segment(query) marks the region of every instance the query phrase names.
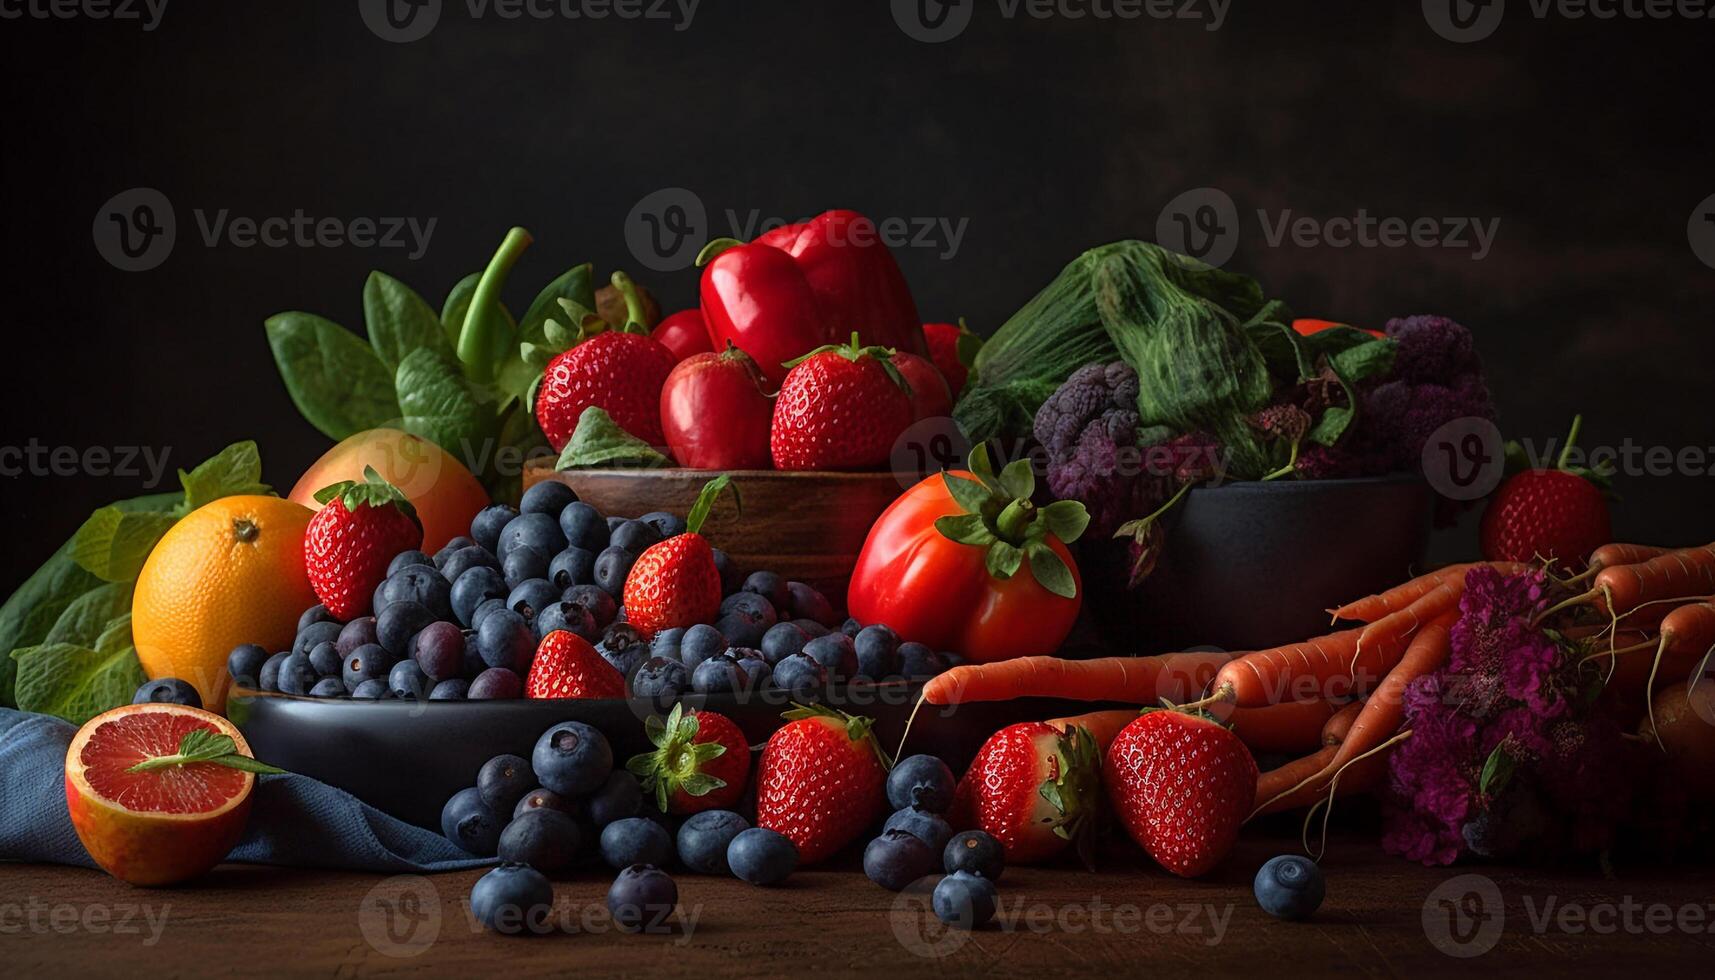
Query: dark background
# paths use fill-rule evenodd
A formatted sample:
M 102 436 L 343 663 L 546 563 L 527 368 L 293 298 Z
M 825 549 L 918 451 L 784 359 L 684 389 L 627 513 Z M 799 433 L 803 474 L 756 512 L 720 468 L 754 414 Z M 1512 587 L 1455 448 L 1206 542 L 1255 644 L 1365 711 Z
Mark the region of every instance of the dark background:
M 970 28 L 948 44 L 919 44 L 897 28 L 886 1 L 703 0 L 687 31 L 661 20 L 472 19 L 463 0 L 450 0 L 432 35 L 411 44 L 385 43 L 363 25 L 354 2 L 171 1 L 158 28 L 89 18 L 0 20 L 0 77 L 5 78 L 3 267 L 7 291 L 3 445 L 152 446 L 187 467 L 241 437 L 260 440 L 268 479 L 284 491 L 328 443 L 297 415 L 275 373 L 260 324 L 268 314 L 297 307 L 360 327 L 363 276 L 378 267 L 410 282 L 436 305 L 456 278 L 481 266 L 509 225 L 526 224 L 538 238 L 509 290 L 515 309 L 555 273 L 580 261 L 630 269 L 675 309 L 693 300 L 694 273 L 651 274 L 626 250 L 625 218 L 642 197 L 669 186 L 693 190 L 721 235 L 727 210 L 796 219 L 839 205 L 881 216 L 969 219 L 959 251 L 905 248 L 898 254 L 925 316 L 992 329 L 1082 249 L 1123 237 L 1151 238 L 1163 204 L 1190 187 L 1222 188 L 1242 213 L 1500 218 L 1499 239 L 1483 262 L 1453 249 L 1269 246 L 1251 217 L 1228 268 L 1251 273 L 1300 312 L 1370 325 L 1417 311 L 1449 314 L 1476 330 L 1509 435 L 1555 436 L 1583 410 L 1587 443 L 1710 447 L 1714 276 L 1687 244 L 1692 210 L 1715 190 L 1708 59 L 1715 21 L 1537 20 L 1520 0 L 1488 41 L 1454 45 L 1431 32 L 1417 2 L 1236 2 L 1219 32 L 1186 21 L 1004 18 L 997 0 L 978 0 Z M 428 253 L 413 262 L 398 250 L 203 246 L 193 213 L 437 218 Z M 22 579 L 97 505 L 145 491 L 141 477 L 25 476 L 0 480 L 10 538 L 0 563 L 0 591 Z M 1621 476 L 1618 536 L 1680 544 L 1715 538 L 1707 474 Z M 177 210 L 178 246 L 158 269 L 130 274 L 108 265 L 92 245 L 92 217 L 114 193 L 139 186 L 161 189 Z

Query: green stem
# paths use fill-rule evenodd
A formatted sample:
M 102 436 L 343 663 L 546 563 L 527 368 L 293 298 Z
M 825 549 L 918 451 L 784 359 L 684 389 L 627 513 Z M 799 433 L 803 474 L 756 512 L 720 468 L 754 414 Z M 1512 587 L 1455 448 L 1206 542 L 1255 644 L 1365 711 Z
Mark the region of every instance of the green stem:
M 610 282 L 625 300 L 627 309 L 627 322 L 623 329 L 627 332 L 640 333 L 647 333 L 649 327 L 646 308 L 633 281 L 622 271 L 615 271 L 610 278 Z
M 1566 442 L 1557 460 L 1556 468 L 1563 470 L 1567 468 L 1570 455 L 1580 434 L 1582 419 L 1581 414 L 1574 417 Z
M 1172 497 L 1154 512 L 1142 519 L 1140 523 L 1147 525 L 1155 521 L 1172 508 L 1186 495 L 1193 486 L 1193 482 L 1185 482 Z
M 457 343 L 457 354 L 470 378 L 489 382 L 495 375 L 494 353 L 496 333 L 504 327 L 500 306 L 500 295 L 510 271 L 533 240 L 529 232 L 522 227 L 514 227 L 508 233 L 482 274 L 465 317 Z
M 1281 468 L 1262 477 L 1262 482 L 1268 482 L 1288 475 L 1294 472 L 1299 454 L 1300 446 L 1298 442 L 1294 442 L 1291 447 L 1289 461 Z
M 1035 506 L 1029 499 L 1015 499 L 1003 509 L 996 519 L 995 528 L 997 536 L 1015 546 L 1024 541 L 1027 530 L 1035 518 Z
M 731 248 L 746 244 L 736 238 L 724 237 L 711 240 L 701 249 L 695 259 L 695 266 L 701 268 L 723 252 Z

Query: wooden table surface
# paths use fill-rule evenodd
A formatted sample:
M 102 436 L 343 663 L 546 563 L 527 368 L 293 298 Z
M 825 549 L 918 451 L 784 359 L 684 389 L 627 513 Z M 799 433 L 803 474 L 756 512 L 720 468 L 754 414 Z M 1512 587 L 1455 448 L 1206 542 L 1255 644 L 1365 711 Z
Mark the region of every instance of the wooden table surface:
M 626 974 L 655 980 L 796 974 L 821 976 L 940 975 L 953 977 L 1130 976 L 1145 971 L 1243 976 L 1314 971 L 1367 976 L 1442 975 L 1477 967 L 1613 976 L 1663 969 L 1704 972 L 1715 959 L 1715 894 L 1707 868 L 1660 868 L 1615 874 L 1483 867 L 1428 869 L 1385 856 L 1370 841 L 1334 841 L 1324 862 L 1329 897 L 1313 921 L 1275 922 L 1253 904 L 1249 875 L 1269 856 L 1290 849 L 1290 841 L 1248 839 L 1218 873 L 1203 881 L 1183 882 L 1121 854 L 1103 871 L 1009 868 L 1001 881 L 1002 923 L 972 934 L 945 933 L 926 911 L 926 894 L 893 895 L 869 883 L 851 863 L 799 873 L 783 887 L 761 890 L 733 880 L 679 874 L 681 931 L 668 935 L 630 935 L 613 932 L 603 902 L 609 878 L 593 871 L 557 884 L 556 918 L 565 932 L 537 938 L 501 938 L 472 925 L 465 903 L 479 871 L 424 877 L 225 866 L 193 886 L 167 890 L 137 890 L 97 872 L 45 866 L 0 865 L 0 973 L 18 977 L 240 975 L 366 976 L 419 971 Z

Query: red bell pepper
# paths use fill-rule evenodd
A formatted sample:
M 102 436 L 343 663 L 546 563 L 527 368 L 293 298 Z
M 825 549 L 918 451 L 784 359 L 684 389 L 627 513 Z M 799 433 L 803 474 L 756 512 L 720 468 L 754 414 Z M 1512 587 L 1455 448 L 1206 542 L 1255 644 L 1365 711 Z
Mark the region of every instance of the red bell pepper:
M 1071 629 L 1081 608 L 1081 579 L 1067 544 L 1081 534 L 1090 520 L 1082 504 L 1063 500 L 1038 508 L 1030 501 L 1035 485 L 1027 460 L 1017 460 L 995 477 L 985 448 L 980 444 L 971 454 L 971 470 L 937 474 L 920 482 L 890 505 L 873 526 L 858 557 L 848 588 L 848 611 L 862 623 L 886 623 L 902 638 L 957 653 L 973 662 L 990 662 L 1025 656 L 1054 654 Z
M 748 244 L 721 238 L 708 244 L 697 260 L 704 268 L 699 292 L 713 350 L 724 350 L 729 341 L 752 356 L 775 385 L 787 374 L 785 364 L 819 347 L 844 343 L 856 332 L 865 345 L 883 346 L 927 357 L 928 348 L 913 299 L 895 259 L 870 219 L 850 210 L 829 211 L 807 222 L 774 229 Z
M 682 361 L 696 354 L 712 352 L 705 322 L 699 308 L 691 308 L 671 315 L 661 320 L 651 332 L 651 337 L 671 351 L 677 360 Z

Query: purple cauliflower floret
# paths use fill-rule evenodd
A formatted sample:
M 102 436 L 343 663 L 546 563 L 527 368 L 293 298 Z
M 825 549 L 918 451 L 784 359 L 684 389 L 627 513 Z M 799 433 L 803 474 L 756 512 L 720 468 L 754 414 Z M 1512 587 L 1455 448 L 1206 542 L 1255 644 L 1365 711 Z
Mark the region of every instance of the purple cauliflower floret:
M 1459 388 L 1430 383 L 1413 384 L 1405 381 L 1390 381 L 1376 387 L 1365 397 L 1363 434 L 1377 451 L 1377 456 L 1388 460 L 1395 471 L 1421 468 L 1421 453 L 1430 436 L 1445 424 L 1460 418 L 1478 418 L 1494 421 L 1495 410 L 1489 391 L 1479 378 L 1469 376 Z
M 1034 435 L 1048 453 L 1048 485 L 1056 497 L 1084 502 L 1096 533 L 1111 534 L 1119 524 L 1134 516 L 1147 490 L 1139 478 L 1137 438 L 1139 419 L 1137 408 L 1138 382 L 1135 372 L 1123 362 L 1087 365 L 1074 372 L 1040 407 L 1034 419 Z
M 1469 330 L 1449 318 L 1437 316 L 1414 316 L 1389 320 L 1385 332 L 1398 345 L 1393 368 L 1385 379 L 1360 390 L 1361 403 L 1357 427 L 1341 443 L 1342 456 L 1322 455 L 1308 461 L 1301 457 L 1298 470 L 1301 476 L 1354 476 L 1420 469 L 1422 449 L 1431 435 L 1445 424 L 1461 418 L 1495 419 L 1496 413 Z M 1357 471 L 1347 472 L 1338 463 L 1350 463 Z
M 1448 384 L 1469 375 L 1480 374 L 1481 367 L 1470 331 L 1449 318 L 1431 315 L 1390 319 L 1383 330 L 1397 345 L 1391 379 L 1406 382 Z

